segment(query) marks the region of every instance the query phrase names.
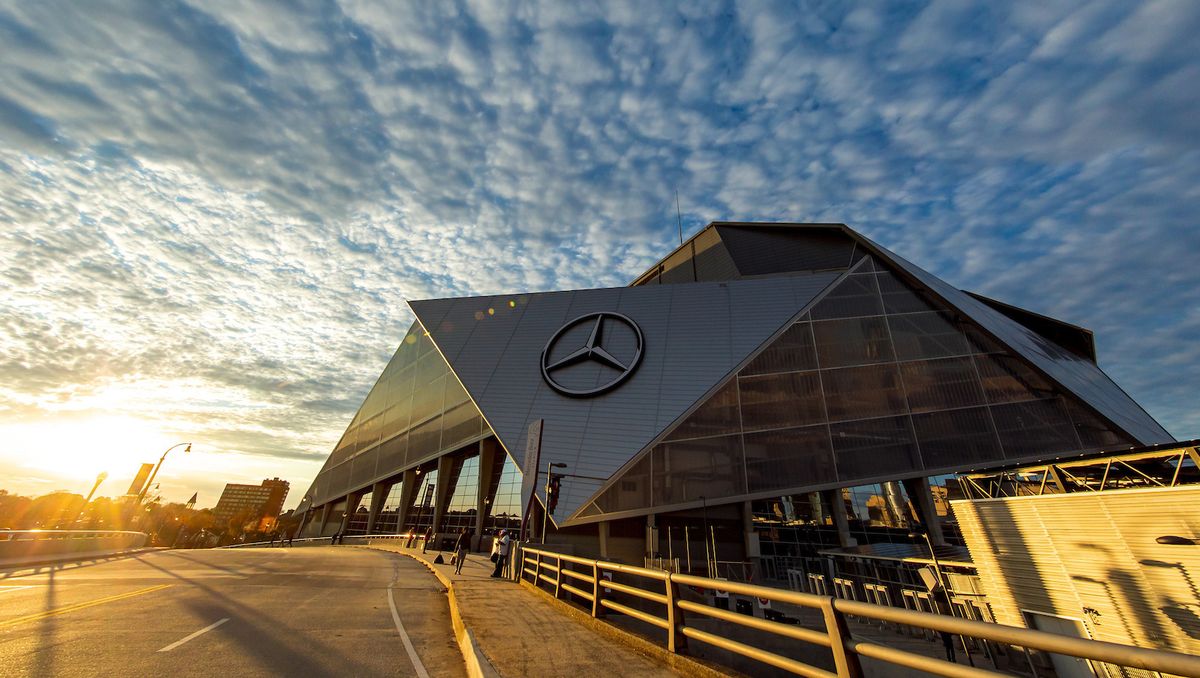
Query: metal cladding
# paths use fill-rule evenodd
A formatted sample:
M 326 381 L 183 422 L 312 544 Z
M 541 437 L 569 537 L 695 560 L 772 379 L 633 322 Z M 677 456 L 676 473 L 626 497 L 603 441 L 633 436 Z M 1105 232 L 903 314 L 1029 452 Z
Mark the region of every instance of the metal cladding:
M 835 272 L 807 276 L 679 285 L 666 285 L 410 302 L 413 310 L 510 455 L 523 448 L 529 424 L 543 418 L 542 462 L 566 463 L 568 476 L 564 480 L 558 509 L 568 515 L 593 496 L 608 478 L 646 447 L 839 277 Z M 562 328 L 575 324 L 556 341 L 565 349 L 585 346 L 592 326 L 574 320 L 598 312 L 621 314 L 636 324 L 645 340 L 640 367 L 617 387 L 589 398 L 565 396 L 547 384 L 540 369 L 543 351 Z M 634 337 L 609 332 L 607 348 L 621 360 L 629 360 Z M 593 387 L 611 379 L 613 370 L 581 364 L 580 379 L 591 377 Z

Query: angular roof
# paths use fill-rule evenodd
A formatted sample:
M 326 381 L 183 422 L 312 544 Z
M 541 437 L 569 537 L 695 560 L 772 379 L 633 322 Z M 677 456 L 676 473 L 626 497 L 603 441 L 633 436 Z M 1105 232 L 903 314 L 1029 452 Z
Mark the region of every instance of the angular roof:
M 535 294 L 415 301 L 409 305 L 509 453 L 520 464 L 529 425 L 543 418 L 542 461 L 568 464 L 557 515 L 569 515 L 597 492 L 604 481 L 645 448 L 814 301 L 840 275 L 836 272 L 753 280 L 584 290 Z M 543 377 L 543 353 L 555 334 L 581 316 L 595 312 L 620 313 L 640 327 L 643 343 L 640 365 L 620 386 L 591 398 L 567 397 L 551 388 Z M 587 337 L 570 328 L 561 343 L 584 344 Z M 629 339 L 607 329 L 612 341 L 625 341 L 623 361 L 630 355 Z

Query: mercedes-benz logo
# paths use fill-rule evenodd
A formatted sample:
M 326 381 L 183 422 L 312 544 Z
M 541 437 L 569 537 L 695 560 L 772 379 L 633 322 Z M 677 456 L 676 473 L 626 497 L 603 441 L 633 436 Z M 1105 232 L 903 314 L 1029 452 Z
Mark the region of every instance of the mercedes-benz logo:
M 637 324 L 625 315 L 612 312 L 595 312 L 578 317 L 562 326 L 550 339 L 542 352 L 541 365 L 543 378 L 550 387 L 562 394 L 575 397 L 589 397 L 601 394 L 615 388 L 631 376 L 640 363 L 643 351 L 643 335 Z M 605 382 L 601 378 L 599 385 L 588 388 L 566 386 L 553 376 L 557 371 L 589 361 L 603 367 L 603 371 L 616 375 Z M 618 323 L 627 327 L 632 333 L 636 344 L 632 356 L 622 355 L 618 358 L 605 348 L 605 323 Z M 552 360 L 553 350 L 561 338 L 573 329 L 587 323 L 592 323 L 589 337 L 583 346 L 560 358 Z

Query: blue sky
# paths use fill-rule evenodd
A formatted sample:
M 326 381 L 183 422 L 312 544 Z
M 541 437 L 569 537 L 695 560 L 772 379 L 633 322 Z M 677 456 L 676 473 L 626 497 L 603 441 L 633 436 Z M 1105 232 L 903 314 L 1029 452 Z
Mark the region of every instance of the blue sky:
M 222 483 L 281 475 L 294 483 L 290 504 L 297 501 L 412 320 L 405 299 L 625 284 L 675 242 L 675 190 L 689 234 L 710 220 L 843 221 L 956 285 L 1095 329 L 1101 365 L 1178 438 L 1200 437 L 1194 394 L 1200 389 L 1200 114 L 1200 4 L 1189 0 L 1136 3 L 712 3 L 298 2 L 2 2 L 0 12 L 0 476 L 16 491 L 81 490 L 100 469 L 112 473 L 108 494 L 173 441 L 195 440 L 195 453 L 169 461 L 162 474 L 164 496 L 214 501 Z

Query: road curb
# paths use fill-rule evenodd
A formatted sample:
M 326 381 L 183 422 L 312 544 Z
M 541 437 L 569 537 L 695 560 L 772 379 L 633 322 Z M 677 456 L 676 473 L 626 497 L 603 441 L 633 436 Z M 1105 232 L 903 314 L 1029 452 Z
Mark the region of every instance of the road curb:
M 453 582 L 435 568 L 431 563 L 415 555 L 400 551 L 363 545 L 362 547 L 409 557 L 425 566 L 442 584 L 447 590 L 452 626 L 470 678 L 501 678 L 500 674 L 492 665 L 479 647 L 472 631 L 465 625 L 454 590 Z

